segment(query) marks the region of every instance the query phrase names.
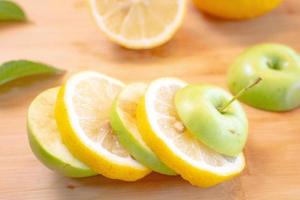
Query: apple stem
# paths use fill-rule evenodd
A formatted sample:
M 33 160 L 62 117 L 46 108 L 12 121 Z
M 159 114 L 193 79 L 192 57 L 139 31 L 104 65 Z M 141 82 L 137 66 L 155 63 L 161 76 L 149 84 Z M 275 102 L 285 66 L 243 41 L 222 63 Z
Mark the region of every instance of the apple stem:
M 233 102 L 236 100 L 249 89 L 253 87 L 259 83 L 261 80 L 262 82 L 262 78 L 260 77 L 258 77 L 255 81 L 239 91 L 233 98 L 229 101 L 219 110 L 221 113 L 225 113 L 226 110 L 232 103 Z

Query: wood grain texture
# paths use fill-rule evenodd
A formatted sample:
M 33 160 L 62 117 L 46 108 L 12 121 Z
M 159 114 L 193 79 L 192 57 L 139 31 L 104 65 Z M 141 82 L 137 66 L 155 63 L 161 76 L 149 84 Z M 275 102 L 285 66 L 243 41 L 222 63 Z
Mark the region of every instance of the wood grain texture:
M 152 50 L 132 51 L 117 46 L 108 41 L 96 27 L 84 0 L 18 0 L 17 2 L 25 9 L 31 22 L 27 23 L 0 24 L 0 62 L 15 59 L 28 59 L 42 61 L 58 67 L 65 68 L 70 73 L 86 69 L 93 69 L 121 79 L 126 82 L 149 80 L 163 76 L 176 76 L 190 82 L 206 82 L 226 87 L 226 71 L 231 62 L 242 50 L 251 45 L 263 42 L 279 42 L 289 45 L 300 52 L 300 2 L 296 0 L 286 0 L 284 4 L 268 15 L 252 20 L 239 22 L 221 21 L 201 14 L 189 3 L 188 12 L 182 27 L 172 40 L 164 46 Z M 230 181 L 209 189 L 202 189 L 192 186 L 180 178 L 153 174 L 135 183 L 129 183 L 107 179 L 101 176 L 82 179 L 72 179 L 63 177 L 52 172 L 39 163 L 32 153 L 27 140 L 25 121 L 27 107 L 32 99 L 42 90 L 59 84 L 59 78 L 40 77 L 40 80 L 22 81 L 8 85 L 0 90 L 0 200 L 29 200 L 98 199 L 112 200 L 117 199 L 156 199 L 182 199 L 239 200 L 300 199 L 300 122 L 300 110 L 280 114 L 261 111 L 245 106 L 250 120 L 250 136 L 245 150 L 248 166 L 241 176 Z

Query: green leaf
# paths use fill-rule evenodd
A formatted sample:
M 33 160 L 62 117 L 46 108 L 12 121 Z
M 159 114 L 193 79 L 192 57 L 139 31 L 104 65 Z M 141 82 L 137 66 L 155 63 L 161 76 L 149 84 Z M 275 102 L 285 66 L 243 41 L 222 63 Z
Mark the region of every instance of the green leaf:
M 24 21 L 26 20 L 26 16 L 24 12 L 16 3 L 6 0 L 0 0 L 0 21 Z
M 0 65 L 0 86 L 8 82 L 21 78 L 29 76 L 38 75 L 64 74 L 64 70 L 59 69 L 42 63 L 35 62 L 24 60 L 18 60 L 14 61 L 10 61 Z

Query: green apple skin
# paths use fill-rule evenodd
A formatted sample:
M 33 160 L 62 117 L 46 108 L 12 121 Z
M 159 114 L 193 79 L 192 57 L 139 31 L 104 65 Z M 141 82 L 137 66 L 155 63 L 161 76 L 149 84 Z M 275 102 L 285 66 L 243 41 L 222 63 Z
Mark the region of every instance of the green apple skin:
M 148 148 L 146 148 L 136 139 L 125 125 L 118 111 L 118 107 L 117 105 L 118 97 L 113 104 L 112 109 L 110 115 L 110 122 L 112 127 L 114 131 L 117 135 L 119 141 L 135 159 L 147 167 L 156 172 L 161 174 L 168 175 L 176 175 L 176 173 L 159 160 L 157 156 Z
M 245 92 L 239 99 L 243 102 L 251 106 L 261 109 L 271 111 L 286 111 L 291 110 L 300 106 L 300 56 L 292 49 L 286 46 L 278 44 L 261 44 L 253 47 L 247 50 L 238 57 L 229 69 L 228 76 L 228 86 L 232 93 L 235 94 L 261 76 L 262 81 L 257 85 Z
M 50 152 L 45 149 L 42 144 L 40 144 L 28 125 L 27 126 L 28 138 L 31 149 L 35 156 L 48 168 L 54 171 L 67 177 L 72 177 L 76 178 L 83 177 L 88 177 L 98 175 L 90 169 L 88 168 L 79 168 L 72 166 L 69 164 L 61 160 L 56 157 Z
M 229 156 L 237 156 L 243 149 L 247 140 L 248 130 L 248 121 L 245 113 L 238 101 L 235 101 L 230 104 L 224 112 L 220 112 L 220 109 L 233 98 L 231 94 L 218 87 L 209 85 L 188 85 L 177 92 L 175 96 L 175 104 L 178 115 L 189 132 L 190 132 L 204 144 L 221 154 Z

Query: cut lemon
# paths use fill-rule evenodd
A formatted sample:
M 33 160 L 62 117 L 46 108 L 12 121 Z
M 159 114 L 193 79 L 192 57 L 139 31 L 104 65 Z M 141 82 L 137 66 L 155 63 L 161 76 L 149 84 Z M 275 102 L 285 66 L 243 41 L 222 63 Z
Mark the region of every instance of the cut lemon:
M 36 97 L 31 104 L 28 111 L 27 122 L 28 136 L 31 148 L 33 152 L 41 162 L 49 168 L 62 174 L 66 176 L 73 177 L 83 177 L 95 175 L 96 173 L 94 172 L 88 167 L 73 156 L 62 142 L 60 134 L 58 130 L 54 116 L 54 109 L 57 96 L 59 88 L 53 88 L 43 92 Z
M 186 0 L 115 0 L 111 1 L 107 0 L 90 0 L 92 12 L 100 29 L 112 40 L 119 44 L 128 48 L 137 49 L 144 49 L 158 46 L 166 42 L 171 38 L 182 23 L 186 7 Z
M 163 78 L 152 82 L 147 89 L 143 99 L 138 105 L 137 116 L 138 126 L 144 140 L 160 159 L 175 171 L 192 184 L 202 187 L 208 187 L 214 185 L 230 178 L 241 172 L 245 165 L 243 153 L 236 157 L 229 157 L 219 154 L 208 148 L 186 131 L 184 126 L 179 119 L 176 113 L 174 101 L 174 97 L 177 90 L 184 87 L 187 84 L 177 79 L 169 78 Z
M 64 142 L 71 152 L 95 171 L 109 178 L 130 181 L 134 181 L 143 177 L 152 171 L 140 164 L 130 156 L 128 152 L 120 145 L 114 132 L 112 131 L 109 120 L 109 115 L 113 100 L 124 86 L 121 82 L 96 72 L 82 72 L 70 77 L 64 84 L 60 90 L 57 101 L 55 114 L 58 126 L 60 130 Z
M 169 175 L 174 175 L 175 172 L 162 163 L 146 144 L 145 144 L 139 131 L 136 124 L 136 110 L 138 103 L 141 99 L 147 87 L 147 85 L 143 83 L 134 83 L 125 87 L 116 99 L 113 105 L 110 119 L 112 127 L 115 131 L 121 144 L 126 148 L 133 157 L 141 163 L 148 167 L 154 171 L 164 174 Z

